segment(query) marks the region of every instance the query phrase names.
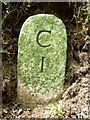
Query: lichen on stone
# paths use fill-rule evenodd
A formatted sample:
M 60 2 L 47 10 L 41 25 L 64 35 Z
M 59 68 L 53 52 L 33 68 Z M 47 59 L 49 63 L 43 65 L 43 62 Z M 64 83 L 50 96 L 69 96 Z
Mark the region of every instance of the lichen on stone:
M 67 41 L 67 35 L 65 26 L 61 19 L 60 19 L 53 15 L 47 14 L 39 14 L 30 17 L 25 21 L 21 29 L 19 37 L 18 48 L 18 81 L 20 81 L 20 83 L 23 83 L 27 89 L 36 94 L 40 94 L 42 96 L 46 95 L 46 93 L 50 95 L 53 95 L 57 93 L 58 92 L 62 92 L 64 85 L 65 68 L 66 64 L 66 59 Z M 41 45 L 49 45 L 50 43 L 50 46 L 46 47 L 41 47 L 37 42 L 37 36 L 40 31 L 45 31 L 51 31 L 51 33 L 47 32 L 42 32 L 40 33 L 38 38 Z M 43 67 L 43 71 L 41 71 L 42 68 L 40 67 Z M 42 63 L 42 61 L 43 62 L 43 66 Z M 43 57 L 43 61 L 42 60 Z

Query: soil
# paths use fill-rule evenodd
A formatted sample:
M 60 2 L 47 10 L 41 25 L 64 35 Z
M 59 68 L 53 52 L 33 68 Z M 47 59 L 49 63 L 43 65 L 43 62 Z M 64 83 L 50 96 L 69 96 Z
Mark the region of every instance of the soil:
M 20 103 L 13 101 L 14 100 L 16 96 L 17 90 L 15 89 L 17 85 L 17 75 L 16 77 L 17 69 L 17 61 L 18 41 L 18 36 L 21 25 L 17 23 L 16 27 L 14 28 L 15 22 L 14 20 L 13 23 L 9 21 L 11 18 L 7 18 L 5 22 L 6 24 L 3 28 L 1 37 L 3 42 L 2 43 L 5 50 L 2 54 L 3 70 L 3 100 L 2 117 L 5 118 L 59 118 L 90 118 L 90 114 L 89 112 L 90 106 L 89 91 L 90 81 L 89 83 L 90 75 L 90 48 L 90 44 L 86 44 L 87 39 L 90 38 L 90 33 L 89 28 L 90 30 L 90 26 L 87 22 L 87 24 L 83 24 L 81 23 L 77 26 L 74 21 L 73 24 L 71 20 L 68 20 L 72 18 L 63 18 L 68 32 L 68 41 L 67 60 L 66 68 L 65 83 L 65 89 L 61 98 L 55 103 L 51 103 L 47 105 L 40 105 L 38 106 L 34 109 L 29 108 L 29 109 L 22 107 Z M 61 113 L 59 115 L 59 111 L 56 110 L 55 109 L 53 113 L 53 108 L 57 106 L 58 106 L 58 110 L 60 107 L 60 111 L 62 109 Z M 21 23 L 27 18 L 26 14 L 24 18 Z M 13 16 L 16 14 L 12 12 Z M 53 5 L 51 5 L 51 8 L 53 8 Z M 22 19 L 22 17 L 24 15 L 20 16 Z M 41 3 L 40 5 L 37 5 L 40 7 Z M 25 14 L 23 10 L 23 14 Z M 8 20 L 9 22 L 7 26 Z M 34 14 L 36 11 L 35 9 Z M 16 32 L 15 33 L 15 34 L 12 33 Z

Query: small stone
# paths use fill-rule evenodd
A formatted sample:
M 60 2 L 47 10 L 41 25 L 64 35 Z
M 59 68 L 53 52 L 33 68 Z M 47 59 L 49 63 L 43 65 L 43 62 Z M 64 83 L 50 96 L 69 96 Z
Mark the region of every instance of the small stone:
M 23 113 L 23 109 L 19 109 L 18 114 L 19 115 Z
M 29 107 L 27 110 L 28 111 L 32 111 Z
M 4 114 L 7 114 L 8 112 L 5 108 L 3 111 Z

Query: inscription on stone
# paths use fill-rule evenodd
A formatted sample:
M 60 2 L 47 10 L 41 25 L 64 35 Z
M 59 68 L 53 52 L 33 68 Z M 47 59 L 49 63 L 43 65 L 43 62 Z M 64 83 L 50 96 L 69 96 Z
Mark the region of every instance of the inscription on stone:
M 67 42 L 67 38 L 66 29 L 64 24 L 62 21 L 62 20 L 55 16 L 50 14 L 40 14 L 29 17 L 22 26 L 19 37 L 18 46 L 18 67 L 17 65 L 18 73 L 18 98 L 26 104 L 28 103 L 35 104 L 39 104 L 43 103 L 48 102 L 53 99 L 55 99 L 62 93 L 64 85 L 65 68 L 66 64 L 66 58 Z

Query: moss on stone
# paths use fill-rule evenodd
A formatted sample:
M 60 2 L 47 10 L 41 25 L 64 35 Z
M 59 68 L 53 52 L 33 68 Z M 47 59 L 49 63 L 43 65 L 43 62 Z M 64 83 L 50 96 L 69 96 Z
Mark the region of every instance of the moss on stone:
M 40 14 L 29 17 L 26 21 L 25 21 L 21 29 L 19 38 L 18 47 L 18 80 L 25 84 L 25 85 L 28 89 L 29 90 L 37 94 L 45 95 L 47 93 L 56 94 L 54 93 L 58 91 L 60 92 L 63 90 L 64 82 L 65 71 L 66 61 L 67 40 L 66 28 L 65 27 L 63 23 L 60 19 L 53 15 L 47 14 Z M 37 36 L 39 31 L 43 31 L 44 30 L 51 31 L 51 34 L 47 32 L 42 32 L 39 36 L 39 41 L 41 45 L 49 45 L 50 43 L 50 46 L 46 47 L 41 47 L 37 42 Z M 43 62 L 43 71 L 41 72 L 42 61 L 42 57 L 44 57 Z

